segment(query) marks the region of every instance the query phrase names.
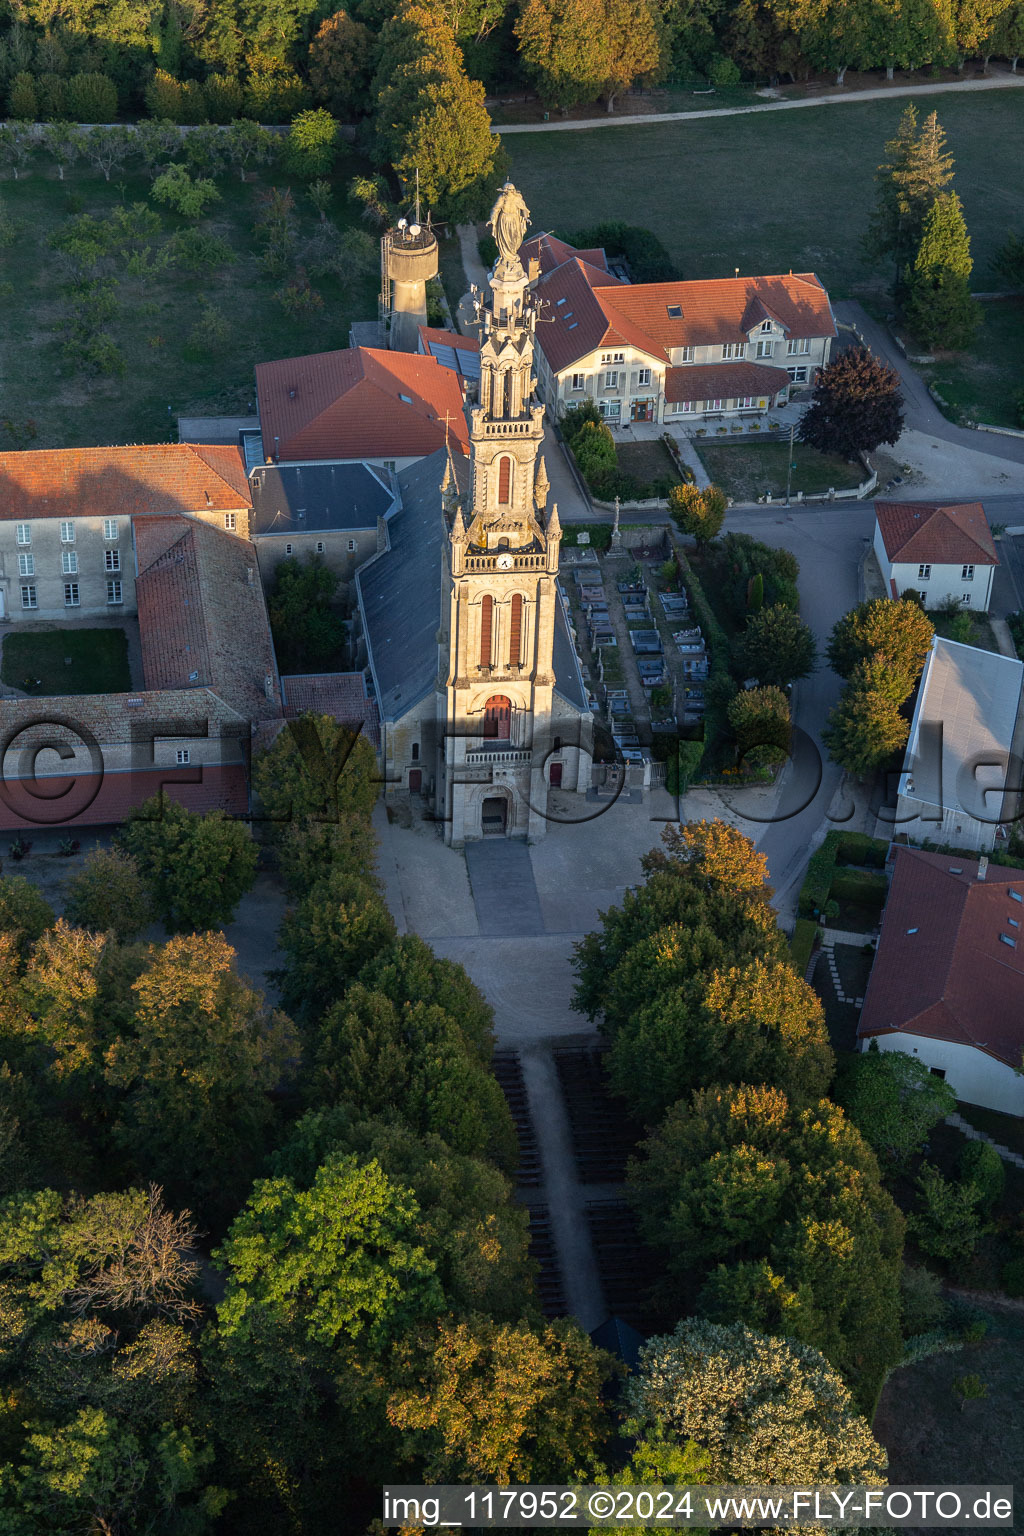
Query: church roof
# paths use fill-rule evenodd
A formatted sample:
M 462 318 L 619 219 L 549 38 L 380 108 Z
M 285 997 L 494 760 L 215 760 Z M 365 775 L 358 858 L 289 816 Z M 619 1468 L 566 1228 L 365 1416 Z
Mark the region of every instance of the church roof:
M 255 369 L 264 455 L 269 460 L 334 460 L 385 457 L 421 457 L 445 445 L 446 432 L 455 450 L 467 454 L 469 446 L 462 389 L 457 375 L 430 356 L 357 347 L 258 364 Z

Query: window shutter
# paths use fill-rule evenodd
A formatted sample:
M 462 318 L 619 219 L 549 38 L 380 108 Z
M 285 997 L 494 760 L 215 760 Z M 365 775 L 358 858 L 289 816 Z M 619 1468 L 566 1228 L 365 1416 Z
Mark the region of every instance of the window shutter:
M 499 462 L 499 476 L 498 501 L 500 505 L 508 505 L 510 500 L 511 478 L 511 459 L 505 455 Z
M 485 595 L 482 600 L 481 609 L 480 666 L 489 667 L 491 663 L 492 647 L 492 620 L 493 600 L 490 595 Z
M 513 595 L 511 606 L 510 645 L 510 664 L 514 666 L 520 664 L 521 658 L 522 596 L 518 593 Z

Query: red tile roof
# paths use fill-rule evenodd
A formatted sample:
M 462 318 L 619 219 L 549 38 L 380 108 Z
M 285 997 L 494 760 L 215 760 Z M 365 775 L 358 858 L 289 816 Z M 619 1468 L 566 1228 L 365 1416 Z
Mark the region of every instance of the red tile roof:
M 124 822 L 130 809 L 157 795 L 162 786 L 166 795 L 193 811 L 204 812 L 220 809 L 233 816 L 247 816 L 249 808 L 246 772 L 241 763 L 102 773 L 46 778 L 47 798 L 58 801 L 62 819 L 38 820 L 39 792 L 25 792 L 17 779 L 5 778 L 0 799 L 0 831 L 65 830 L 70 837 L 85 828 Z
M 376 748 L 380 743 L 380 722 L 375 699 L 368 694 L 363 672 L 282 676 L 281 681 L 285 703 L 284 712 L 287 719 L 306 713 L 329 715 L 341 724 L 354 728 L 360 726 Z
M 276 667 L 265 601 L 252 545 L 199 520 L 184 518 L 136 518 L 134 524 L 139 573 L 135 583 L 146 690 L 211 688 L 245 719 L 257 720 L 280 712 Z M 266 677 L 272 678 L 270 698 L 266 690 Z
M 875 502 L 875 511 L 886 552 L 890 560 L 898 563 L 965 564 L 997 565 L 999 561 L 985 512 L 981 502 L 942 505 L 938 504 Z
M 51 449 L 0 453 L 0 519 L 25 520 L 43 517 L 102 516 L 243 510 L 252 504 L 241 450 L 231 446 L 180 444 L 94 448 Z
M 737 398 L 752 396 L 772 396 L 791 382 L 786 370 L 747 362 L 726 362 L 721 364 L 669 368 L 666 373 L 665 396 L 667 402 L 674 402 Z
M 979 863 L 957 855 L 941 855 L 899 847 L 876 956 L 858 1026 L 859 1036 L 914 1034 L 973 1046 L 1015 1068 L 1020 1066 L 1024 1049 L 1024 929 L 1015 929 L 1008 920 L 1024 921 L 1024 903 L 1010 896 L 1011 889 L 1024 898 L 1024 871 L 989 864 L 983 881 L 978 879 Z M 1000 933 L 1014 940 L 1014 946 L 1001 942 Z
M 519 256 L 524 267 L 529 273 L 529 262 L 534 259 L 538 261 L 541 274 L 546 274 L 577 256 L 591 266 L 607 273 L 607 259 L 603 248 L 577 248 L 548 232 L 529 239 L 520 247 Z
M 445 416 L 452 445 L 468 455 L 469 443 L 462 392 L 457 376 L 430 356 L 358 347 L 259 364 L 255 367 L 263 447 L 266 458 L 287 461 L 427 456 L 445 443 Z
M 815 274 L 803 274 L 649 284 L 609 284 L 607 278 L 595 280 L 595 269 L 574 258 L 551 272 L 538 286 L 538 295 L 547 302 L 542 317 L 554 323 L 538 328 L 538 338 L 551 366 L 558 372 L 602 345 L 629 344 L 661 362 L 669 359 L 673 348 L 747 341 L 749 332 L 769 317 L 780 323 L 788 339 L 832 337 L 837 333 L 827 293 Z

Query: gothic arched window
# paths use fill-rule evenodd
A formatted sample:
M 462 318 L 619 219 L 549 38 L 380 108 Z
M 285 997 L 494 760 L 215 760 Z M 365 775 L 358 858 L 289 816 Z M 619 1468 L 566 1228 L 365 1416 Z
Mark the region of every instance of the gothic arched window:
M 502 456 L 499 461 L 498 470 L 498 504 L 504 506 L 509 504 L 511 499 L 512 461 L 509 456 Z
M 512 666 L 518 666 L 521 660 L 522 618 L 523 600 L 521 594 L 515 593 L 511 601 L 511 614 L 509 652 L 509 661 Z
M 490 595 L 486 595 L 481 599 L 480 655 L 480 667 L 487 667 L 491 666 L 492 647 L 493 599 Z

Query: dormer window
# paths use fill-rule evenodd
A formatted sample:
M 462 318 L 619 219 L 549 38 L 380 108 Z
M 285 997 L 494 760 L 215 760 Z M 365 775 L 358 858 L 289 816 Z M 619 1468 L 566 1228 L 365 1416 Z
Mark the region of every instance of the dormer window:
M 762 333 L 771 333 L 774 327 L 773 323 L 770 319 L 763 322 L 760 328 Z

